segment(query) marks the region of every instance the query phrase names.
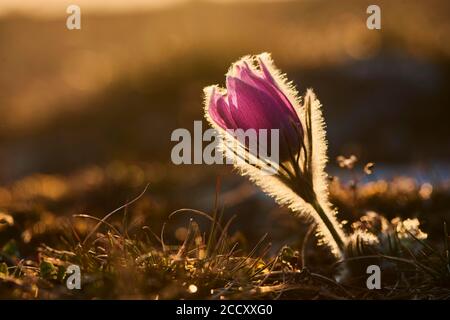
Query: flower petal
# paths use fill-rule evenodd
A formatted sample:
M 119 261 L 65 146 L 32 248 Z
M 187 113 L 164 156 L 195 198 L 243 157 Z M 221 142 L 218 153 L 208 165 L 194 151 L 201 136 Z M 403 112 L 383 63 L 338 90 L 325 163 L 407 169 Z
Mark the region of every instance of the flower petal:
M 211 94 L 208 111 L 213 121 L 215 121 L 218 125 L 224 129 L 233 128 L 237 127 L 233 119 L 230 111 L 231 111 L 223 95 L 219 92 L 217 92 L 216 88 L 213 88 Z
M 282 112 L 289 112 L 291 116 L 299 126 L 299 127 L 302 132 L 302 128 L 297 114 L 289 100 L 286 96 L 277 86 L 272 83 L 272 81 L 268 81 L 258 75 L 250 68 L 246 62 L 244 62 L 244 66 L 240 67 L 239 74 L 240 79 L 247 83 L 252 85 L 257 88 L 264 91 L 274 99 L 280 101 L 277 101 L 276 106 L 280 108 Z

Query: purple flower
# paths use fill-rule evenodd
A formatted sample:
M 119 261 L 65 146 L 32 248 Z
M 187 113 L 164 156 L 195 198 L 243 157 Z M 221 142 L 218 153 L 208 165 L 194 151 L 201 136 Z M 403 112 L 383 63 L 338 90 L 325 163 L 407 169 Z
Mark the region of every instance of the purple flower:
M 244 130 L 253 129 L 257 130 L 267 129 L 269 138 L 271 129 L 279 129 L 279 158 L 282 162 L 291 159 L 297 155 L 301 149 L 303 138 L 303 127 L 295 109 L 286 94 L 276 80 L 278 76 L 270 65 L 269 61 L 262 56 L 258 56 L 256 68 L 249 57 L 244 58 L 235 63 L 226 76 L 226 91 L 216 87 L 212 87 L 207 109 L 210 117 L 221 129 Z M 270 146 L 270 141 L 267 141 L 267 146 Z

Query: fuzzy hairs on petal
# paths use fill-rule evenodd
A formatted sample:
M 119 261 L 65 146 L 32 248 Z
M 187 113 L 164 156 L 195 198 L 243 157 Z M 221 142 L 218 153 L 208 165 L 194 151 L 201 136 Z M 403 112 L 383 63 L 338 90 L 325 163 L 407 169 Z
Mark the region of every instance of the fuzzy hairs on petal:
M 330 231 L 315 209 L 292 189 L 279 175 L 267 175 L 265 171 L 260 169 L 268 165 L 257 158 L 253 157 L 253 165 L 241 160 L 252 156 L 242 146 L 236 145 L 236 139 L 212 120 L 209 111 L 210 96 L 216 90 L 226 95 L 226 90 L 217 86 L 205 87 L 205 99 L 204 110 L 206 119 L 212 127 L 218 131 L 220 138 L 219 149 L 233 164 L 235 168 L 241 175 L 246 176 L 267 194 L 275 199 L 278 204 L 286 206 L 296 214 L 313 220 L 317 223 L 317 235 L 319 239 L 319 243 L 329 246 L 332 252 L 336 257 L 340 257 L 342 252 L 334 240 Z M 343 239 L 345 237 L 335 216 L 335 212 L 328 200 L 328 193 L 327 176 L 324 170 L 327 160 L 326 154 L 327 150 L 325 127 L 320 104 L 311 90 L 307 92 L 304 106 L 300 105 L 301 100 L 292 84 L 287 81 L 285 76 L 275 68 L 268 54 L 262 54 L 257 57 L 269 71 L 277 85 L 291 102 L 303 123 L 308 125 L 309 135 L 306 139 L 308 154 L 300 157 L 299 162 L 304 161 L 308 157 L 308 167 L 310 171 L 310 178 L 319 202 L 323 208 L 327 217 Z M 247 56 L 238 61 L 250 61 L 251 57 Z M 232 74 L 235 68 L 231 67 L 227 74 Z

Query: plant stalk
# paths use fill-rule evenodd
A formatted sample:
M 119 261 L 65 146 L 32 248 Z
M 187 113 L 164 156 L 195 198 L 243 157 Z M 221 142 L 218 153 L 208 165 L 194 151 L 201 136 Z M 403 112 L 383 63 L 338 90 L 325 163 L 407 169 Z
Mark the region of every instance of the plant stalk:
M 340 233 L 336 230 L 335 225 L 331 222 L 329 218 L 315 197 L 311 204 L 318 214 L 320 218 L 327 228 L 331 234 L 331 235 L 339 250 L 339 254 L 341 258 L 342 257 L 344 256 L 345 246 L 345 240 L 341 237 Z

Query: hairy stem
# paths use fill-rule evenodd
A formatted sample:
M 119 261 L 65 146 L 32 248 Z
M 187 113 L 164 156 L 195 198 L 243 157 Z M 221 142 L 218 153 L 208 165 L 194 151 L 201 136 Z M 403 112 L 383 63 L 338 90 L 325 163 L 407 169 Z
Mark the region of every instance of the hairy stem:
M 322 221 L 325 225 L 329 231 L 339 251 L 340 256 L 342 257 L 345 249 L 345 242 L 342 238 L 340 234 L 336 229 L 336 227 L 330 219 L 319 203 L 315 197 L 314 200 L 310 203 L 314 209 L 315 209 L 319 216 Z

